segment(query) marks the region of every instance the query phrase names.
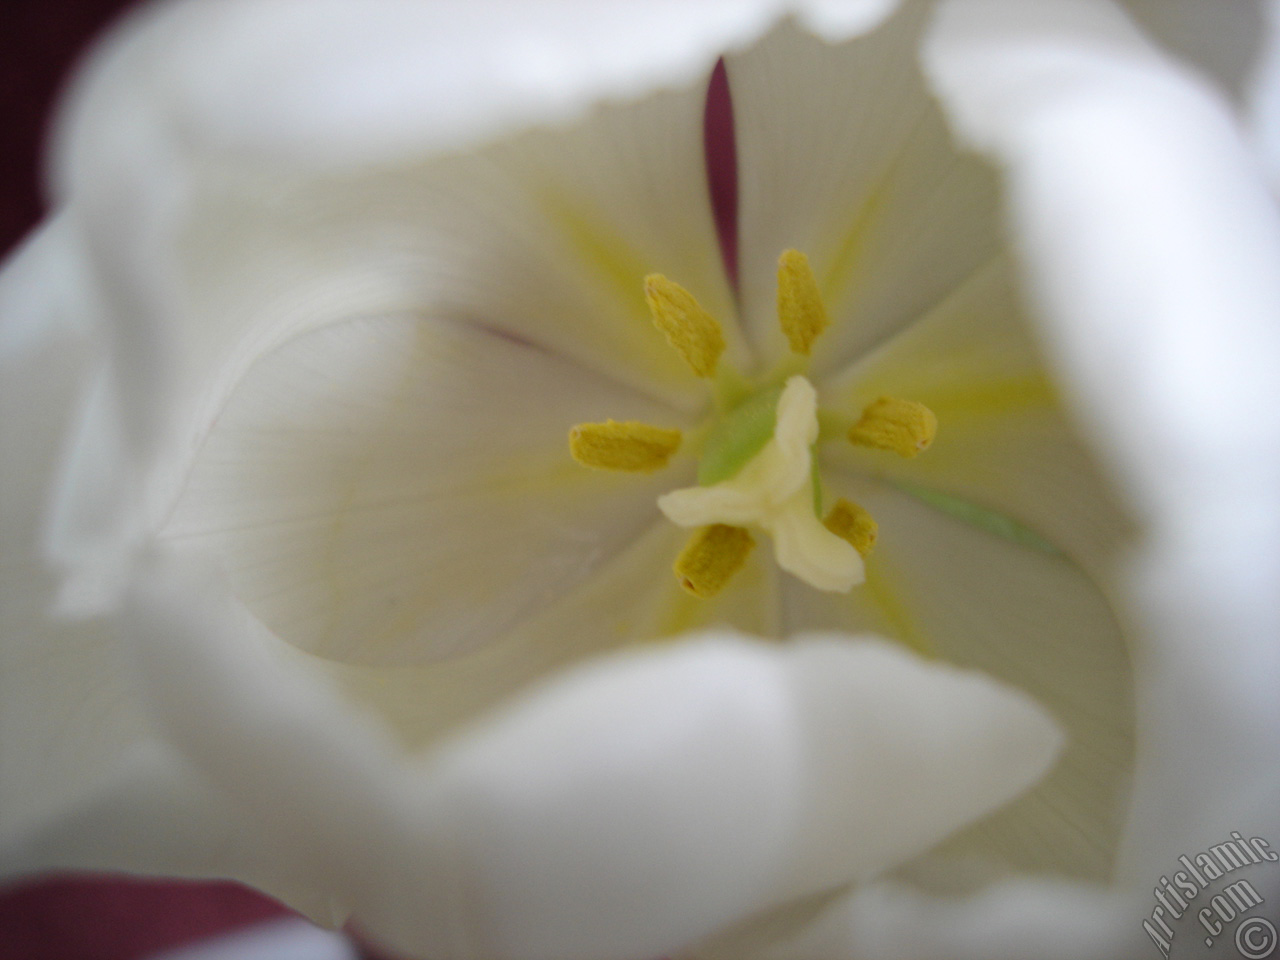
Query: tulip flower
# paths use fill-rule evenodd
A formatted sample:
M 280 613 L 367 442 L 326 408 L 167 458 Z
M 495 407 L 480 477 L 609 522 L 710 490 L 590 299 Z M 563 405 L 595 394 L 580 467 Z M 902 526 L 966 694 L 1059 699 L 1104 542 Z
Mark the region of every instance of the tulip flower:
M 1125 957 L 1170 943 L 1199 943 L 1194 916 L 1156 917 L 1148 890 L 1193 854 L 1239 832 L 1278 847 L 1280 440 L 1274 374 L 1280 360 L 1280 218 L 1266 179 L 1266 90 L 1227 48 L 1266 32 L 1242 6 L 1184 49 L 1194 10 L 1089 0 L 616 5 L 231 0 L 145 9 L 88 64 L 61 116 L 52 155 L 53 215 L 0 272 L 5 544 L 0 867 L 15 872 L 71 867 L 244 880 L 328 926 L 352 922 L 380 944 L 419 957 Z M 717 233 L 702 143 L 708 76 L 722 57 L 734 113 L 739 201 L 727 248 Z M 1260 890 L 1277 881 L 1262 858 L 1249 866 Z

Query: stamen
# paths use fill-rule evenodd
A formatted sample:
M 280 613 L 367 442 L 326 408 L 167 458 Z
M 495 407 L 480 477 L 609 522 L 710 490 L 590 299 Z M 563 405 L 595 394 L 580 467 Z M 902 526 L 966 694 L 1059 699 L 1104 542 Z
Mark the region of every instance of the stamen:
M 820 425 L 816 391 L 804 374 L 812 347 L 830 323 L 812 267 L 804 253 L 788 248 L 778 258 L 777 310 L 791 353 L 770 373 L 753 381 L 719 361 L 727 346 L 722 328 L 687 289 L 656 273 L 644 278 L 645 294 L 655 325 L 698 377 L 710 378 L 718 416 L 708 429 L 698 431 L 698 486 L 676 489 L 658 497 L 658 509 L 677 525 L 696 530 L 675 560 L 674 571 L 683 589 L 700 599 L 716 596 L 745 563 L 756 542 L 748 528 L 762 530 L 771 538 L 776 565 L 818 590 L 844 593 L 867 578 L 863 560 L 876 542 L 878 525 L 864 508 L 841 498 L 822 521 L 822 485 L 815 462 L 817 440 L 846 432 L 850 442 L 913 457 L 928 447 L 936 435 L 937 418 L 924 404 L 883 396 L 863 409 L 861 419 L 850 428 L 847 416 L 828 411 Z M 665 467 L 682 443 L 682 432 L 637 422 L 610 421 L 575 425 L 569 435 L 570 452 L 577 462 L 598 469 L 650 472 Z
M 867 510 L 841 497 L 834 505 L 824 522 L 826 528 L 850 544 L 864 557 L 869 554 L 875 543 L 878 531 L 878 525 Z
M 574 426 L 569 433 L 570 452 L 574 460 L 586 466 L 601 469 L 641 472 L 653 472 L 666 466 L 671 456 L 681 444 L 682 434 L 678 429 L 665 429 L 634 421 L 620 422 L 609 420 L 604 423 L 585 423 Z
M 904 457 L 913 457 L 928 448 L 936 435 L 937 419 L 934 413 L 921 403 L 882 396 L 865 408 L 860 420 L 849 429 L 848 440 L 857 445 L 892 451 Z
M 810 354 L 812 344 L 830 323 L 815 277 L 805 254 L 789 248 L 779 258 L 777 280 L 777 308 L 780 325 L 789 342 L 792 352 L 806 356 Z
M 718 360 L 726 345 L 720 325 L 696 300 L 689 291 L 658 273 L 645 277 L 645 295 L 655 324 L 671 345 L 689 365 L 698 377 L 711 377 L 715 372 Z
M 694 596 L 705 599 L 716 595 L 743 566 L 755 543 L 749 532 L 741 527 L 719 524 L 714 524 L 700 529 L 692 536 L 675 561 L 673 569 L 682 587 Z

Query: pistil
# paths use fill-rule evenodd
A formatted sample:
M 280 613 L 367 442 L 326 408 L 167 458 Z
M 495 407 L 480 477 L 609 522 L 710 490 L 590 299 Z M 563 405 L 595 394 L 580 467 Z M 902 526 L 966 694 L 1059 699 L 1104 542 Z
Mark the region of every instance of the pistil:
M 863 579 L 863 563 L 855 548 L 820 523 L 814 505 L 812 446 L 818 435 L 816 391 L 805 377 L 791 376 L 777 401 L 772 434 L 761 450 L 730 477 L 713 484 L 675 490 L 658 498 L 659 509 L 675 524 L 686 527 L 720 524 L 758 527 L 772 535 L 778 565 L 818 589 L 845 592 Z

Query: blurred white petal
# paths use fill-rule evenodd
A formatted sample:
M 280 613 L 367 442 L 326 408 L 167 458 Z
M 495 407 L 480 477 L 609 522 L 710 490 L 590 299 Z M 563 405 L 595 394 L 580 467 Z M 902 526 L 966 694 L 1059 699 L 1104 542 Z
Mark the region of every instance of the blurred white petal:
M 97 866 L 242 877 L 328 922 L 353 912 L 381 939 L 417 955 L 596 959 L 667 955 L 736 927 L 744 956 L 1015 956 L 1009 944 L 1088 919 L 1041 952 L 1112 957 L 1140 937 L 1136 904 L 1175 852 L 1235 830 L 1274 832 L 1280 461 L 1274 371 L 1280 368 L 1280 234 L 1274 206 L 1225 96 L 1167 59 L 1106 0 L 946 1 L 926 43 L 926 71 L 959 135 L 1003 168 L 1015 247 L 1070 391 L 1148 525 L 1136 597 L 1120 614 L 1142 625 L 1136 652 L 1137 786 L 1128 832 L 1118 839 L 1131 747 L 1129 659 L 1105 594 L 1085 576 L 1108 576 L 1117 515 L 1057 410 L 1017 404 L 980 424 L 955 405 L 956 444 L 931 466 L 888 467 L 835 481 L 884 518 L 867 597 L 799 597 L 756 559 L 716 603 L 693 606 L 661 568 L 679 532 L 646 524 L 653 497 L 562 492 L 523 506 L 478 494 L 443 521 L 403 501 L 511 472 L 504 456 L 551 464 L 556 420 L 697 415 L 701 394 L 645 317 L 639 278 L 660 269 L 687 285 L 724 324 L 736 364 L 773 345 L 772 260 L 784 245 L 809 249 L 839 318 L 816 360 L 855 404 L 862 374 L 924 385 L 925 337 L 963 333 L 965 309 L 1003 330 L 1020 322 L 1000 251 L 994 174 L 953 147 L 913 59 L 928 9 L 881 3 L 808 3 L 753 48 L 785 4 L 517 5 L 235 1 L 170 6 L 96 59 L 61 127 L 56 193 L 74 212 L 5 271 L 4 408 L 37 410 L 5 444 L 5 528 L 19 531 L 5 569 L 4 863 Z M 721 270 L 700 154 L 703 82 L 725 50 L 741 125 L 743 318 Z M 29 566 L 61 440 L 74 436 L 52 540 L 55 559 L 79 572 L 80 611 L 109 608 L 116 580 L 134 580 L 123 622 L 48 623 L 54 572 Z M 966 524 L 891 486 L 906 480 L 978 501 L 1063 544 L 1066 558 Z M 1233 58 L 1248 21 L 1236 10 L 1181 50 L 1238 95 L 1254 57 Z M 724 623 L 768 635 L 800 627 L 876 627 L 983 675 L 840 634 L 773 646 L 739 639 Z M 414 659 L 428 618 L 389 610 L 408 599 L 449 613 L 437 652 L 493 641 L 448 663 L 392 668 L 320 660 L 303 650 L 369 663 Z M 957 359 L 950 382 L 1036 375 L 1036 354 L 1017 339 Z M 1141 14 L 1158 32 L 1206 17 L 1183 2 Z M 121 561 L 168 522 L 167 545 L 137 570 Z M 414 416 L 452 393 L 467 410 L 453 422 Z M 750 935 L 756 924 L 804 908 L 815 923 Z M 702 640 L 596 656 L 707 625 Z M 1081 890 L 1043 875 L 1108 879 L 1119 852 L 1118 884 Z M 232 586 L 179 552 L 220 553 Z M 965 901 L 925 892 L 953 868 Z M 584 515 L 600 541 L 569 537 Z M 861 352 L 906 331 L 858 368 Z M 194 463 L 189 499 L 170 512 Z M 368 375 L 397 365 L 397 383 Z
M 1254 473 L 1276 469 L 1275 437 L 1247 411 L 1268 409 L 1280 396 L 1272 373 L 1280 339 L 1275 317 L 1280 297 L 1280 230 L 1276 213 L 1225 105 L 1143 42 L 1112 6 L 1103 2 L 1014 5 L 978 2 L 945 5 L 927 60 L 963 137 L 1000 159 L 1010 180 L 1012 221 L 1037 299 L 1052 322 L 1045 331 L 1072 375 L 1067 381 L 1116 465 L 1124 469 L 1154 509 L 1191 506 L 1183 497 L 1204 495 L 1220 480 L 1219 464 L 1235 461 L 1235 479 L 1252 484 L 1267 479 Z
M 1207 4 L 1197 0 L 1122 0 L 1124 6 L 1139 26 L 1164 48 L 1187 63 L 1202 71 L 1241 104 L 1247 101 L 1253 73 L 1265 47 L 1266 6 L 1271 0 L 1223 0 Z
M 884 869 L 1002 803 L 1042 775 L 1060 744 L 1055 726 L 1030 700 L 979 675 L 921 663 L 893 646 L 812 640 L 779 648 L 715 639 L 595 662 L 545 685 L 417 764 L 398 760 L 376 728 L 346 709 L 320 674 L 224 600 L 170 565 L 160 565 L 135 595 L 134 621 L 149 698 L 181 747 L 261 822 L 276 844 L 347 887 L 338 894 L 381 938 L 408 952 L 470 956 L 636 956 L 671 951 L 786 895 Z
M 39 561 L 41 529 L 53 492 L 58 459 L 93 356 L 92 343 L 78 320 L 86 280 L 69 218 L 61 218 L 28 241 L 0 276 L 0 401 L 6 414 L 0 439 L 0 620 L 3 626 L 0 712 L 0 829 L 5 845 L 86 802 L 112 777 L 120 761 L 144 735 L 143 712 L 130 693 L 112 643 L 110 628 L 100 624 L 58 624 L 48 620 L 47 609 L 56 588 L 56 577 Z
M 785 897 L 876 871 L 921 849 L 1019 792 L 1051 763 L 1059 740 L 1054 725 L 1030 701 L 979 676 L 920 664 L 898 649 L 878 644 L 802 639 L 784 648 L 694 638 L 672 648 L 602 661 L 549 683 L 442 752 L 428 786 L 436 828 L 448 839 L 455 872 L 466 878 L 459 914 L 472 919 L 465 954 L 492 956 L 631 956 L 667 952 Z M 384 932 L 406 923 L 391 907 Z M 420 944 L 417 931 L 405 930 L 403 945 Z
M 256 924 L 252 927 L 152 955 L 146 960 L 360 960 L 360 952 L 345 935 L 317 929 L 303 921 L 291 918 Z
M 139 27 L 96 56 L 62 137 L 60 180 L 64 188 L 85 172 L 96 178 L 102 139 L 118 144 L 121 118 L 160 116 L 183 127 L 195 149 L 225 150 L 294 166 L 344 166 L 425 156 L 472 147 L 516 130 L 576 121 L 601 101 L 634 99 L 663 87 L 683 86 L 703 78 L 719 52 L 752 42 L 781 15 L 792 10 L 829 34 L 869 28 L 894 5 L 893 0 L 753 0 L 749 2 L 656 0 L 640 5 L 565 0 L 534 6 L 508 0 L 468 0 L 421 5 L 388 0 L 238 0 L 212 5 L 189 1 L 136 21 Z M 157 71 L 170 81 L 164 89 L 149 88 L 145 78 Z
M 1273 193 L 1280 195 L 1280 2 L 1271 0 L 1261 6 L 1264 13 L 1263 32 L 1264 40 L 1263 49 L 1256 65 L 1248 104 L 1251 132 L 1270 176 Z
M 861 887 L 819 910 L 809 921 L 790 928 L 749 927 L 706 947 L 699 955 L 711 960 L 726 960 L 746 954 L 761 960 L 917 960 L 928 957 L 945 957 L 949 960 L 1025 960 L 1030 950 L 1041 960 L 1116 960 L 1115 945 L 1126 928 L 1137 928 L 1134 902 L 1117 900 L 1100 888 L 1024 878 L 1016 883 L 997 884 L 973 896 L 957 898 L 934 896 L 890 881 Z M 1146 956 L 1151 944 L 1126 956 Z
M 108 869 L 182 876 L 237 876 L 293 903 L 324 922 L 334 921 L 328 899 L 269 850 L 256 822 L 231 815 L 219 791 L 176 755 L 139 698 L 131 662 L 117 622 L 106 620 L 71 622 L 50 616 L 59 578 L 41 559 L 41 528 L 54 494 L 57 462 L 94 356 L 87 285 L 72 222 L 61 217 L 32 238 L 0 276 L 0 406 L 6 413 L 0 438 L 0 684 L 0 874 L 30 873 L 56 869 Z

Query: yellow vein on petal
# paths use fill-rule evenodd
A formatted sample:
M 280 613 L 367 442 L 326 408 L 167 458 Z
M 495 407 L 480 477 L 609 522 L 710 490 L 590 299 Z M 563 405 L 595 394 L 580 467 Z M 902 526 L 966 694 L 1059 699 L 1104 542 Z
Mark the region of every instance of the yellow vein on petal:
M 862 252 L 873 229 L 880 218 L 898 170 L 911 149 L 911 143 L 919 129 L 928 118 L 922 114 L 904 139 L 903 144 L 887 162 L 875 178 L 874 184 L 863 199 L 852 222 L 837 244 L 820 281 L 823 297 L 833 314 L 840 315 L 843 311 Z
M 620 307 L 637 321 L 636 328 L 647 333 L 648 314 L 642 303 L 636 300 L 635 291 L 641 287 L 644 277 L 653 270 L 647 260 L 616 233 L 601 226 L 597 219 L 585 213 L 557 191 L 548 188 L 537 192 L 540 206 L 553 225 L 557 227 L 580 260 L 595 268 L 596 274 L 607 279 Z
M 665 351 L 655 349 L 655 342 L 651 339 L 652 316 L 643 299 L 637 299 L 635 291 L 643 289 L 645 278 L 655 273 L 654 264 L 616 233 L 603 225 L 603 218 L 586 213 L 557 190 L 545 188 L 538 193 L 540 207 L 580 261 L 595 267 L 595 275 L 606 278 L 612 299 L 619 304 L 620 310 L 636 322 L 627 327 L 628 342 L 638 355 L 651 359 L 667 357 Z M 744 341 L 731 309 L 728 316 L 717 311 L 715 319 L 720 328 L 739 349 Z
M 1018 377 L 980 379 L 963 386 L 943 387 L 931 389 L 925 401 L 936 412 L 941 412 L 948 423 L 960 417 L 999 417 L 1022 411 L 1052 408 L 1059 405 L 1059 396 L 1051 378 L 1043 370 Z
M 832 313 L 839 315 L 844 312 L 861 255 L 871 231 L 881 216 L 891 178 L 887 176 L 875 185 L 860 207 L 850 227 L 840 241 L 820 281 L 823 300 L 829 305 Z
M 571 249 L 574 256 L 597 267 L 595 276 L 606 278 L 614 302 L 620 312 L 631 316 L 637 322 L 621 329 L 629 335 L 627 350 L 652 361 L 661 362 L 665 353 L 648 340 L 649 320 L 642 303 L 636 304 L 633 294 L 650 268 L 645 259 L 614 234 L 594 226 L 586 216 L 578 213 L 563 199 L 557 201 L 555 192 L 547 189 L 534 194 L 540 209 Z M 675 411 L 687 412 L 684 407 L 642 376 L 629 378 L 591 359 L 566 351 L 558 344 L 529 339 L 521 330 L 510 330 L 464 315 L 443 319 L 438 322 L 450 323 L 510 342 L 515 342 L 579 369 L 586 373 Z
M 896 339 L 928 320 L 966 290 L 969 285 L 984 271 L 991 268 L 1008 255 L 1005 251 L 998 251 L 975 265 L 930 304 L 916 313 L 909 321 L 888 330 L 871 343 L 860 345 L 852 353 L 852 357 L 835 361 L 827 367 L 823 377 L 825 384 L 843 383 L 852 379 L 855 372 L 860 369 L 870 370 L 874 368 L 882 351 L 888 349 Z M 835 323 L 839 324 L 847 320 L 847 311 L 835 308 L 835 298 L 828 296 L 826 300 Z

